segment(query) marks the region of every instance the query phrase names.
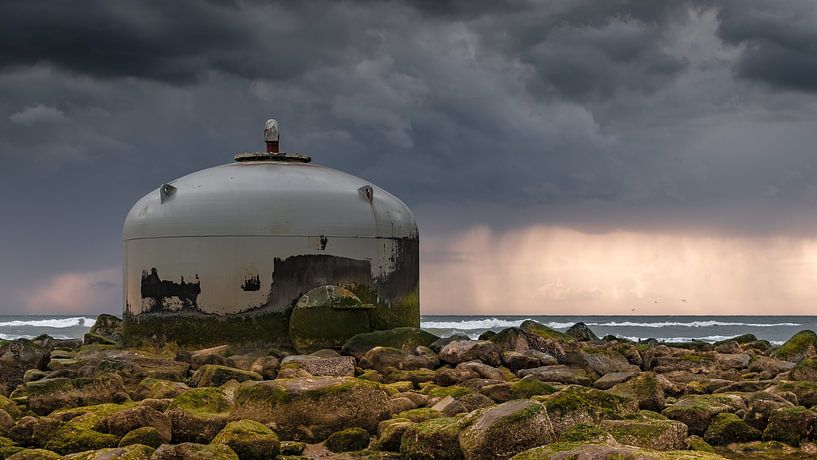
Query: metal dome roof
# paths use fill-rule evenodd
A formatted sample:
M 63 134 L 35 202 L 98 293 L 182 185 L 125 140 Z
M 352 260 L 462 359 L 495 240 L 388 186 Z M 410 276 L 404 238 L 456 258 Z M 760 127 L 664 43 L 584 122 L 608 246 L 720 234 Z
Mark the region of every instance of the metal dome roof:
M 280 159 L 270 159 L 269 155 L 257 160 L 231 163 L 199 171 L 163 185 L 138 201 L 129 212 L 124 224 L 124 239 L 200 236 L 307 236 L 397 238 L 417 238 L 417 228 L 412 213 L 404 203 L 384 190 L 358 177 L 334 169 L 291 159 L 282 153 Z

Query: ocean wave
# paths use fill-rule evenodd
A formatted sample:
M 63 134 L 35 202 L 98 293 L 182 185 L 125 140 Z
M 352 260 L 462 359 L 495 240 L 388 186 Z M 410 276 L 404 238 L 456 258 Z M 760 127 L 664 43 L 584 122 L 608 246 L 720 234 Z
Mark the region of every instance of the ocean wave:
M 0 340 L 14 340 L 22 338 L 23 339 L 31 339 L 35 337 L 35 336 L 23 334 L 6 334 L 0 333 Z M 73 337 L 68 336 L 64 335 L 51 335 L 52 338 L 57 339 L 72 339 Z
M 735 322 L 713 321 L 702 321 L 680 322 L 676 321 L 654 322 L 641 322 L 623 321 L 619 322 L 614 321 L 610 322 L 596 323 L 591 322 L 585 323 L 589 326 L 618 327 L 643 327 L 652 328 L 675 327 L 690 327 L 697 328 L 723 326 L 763 327 L 793 327 L 802 326 L 802 324 L 786 322 L 778 323 L 755 323 Z
M 94 324 L 95 320 L 94 318 L 84 317 L 74 317 L 70 318 L 66 318 L 34 320 L 17 320 L 2 322 L 0 322 L 0 327 L 19 327 L 23 326 L 34 327 L 57 328 L 64 328 L 80 326 L 90 327 Z
M 675 321 L 646 322 L 626 321 L 586 322 L 586 326 L 615 327 L 644 327 L 649 328 L 682 327 L 698 328 L 728 326 L 753 327 L 799 327 L 803 324 L 790 322 L 770 323 L 753 323 L 710 320 L 700 321 L 687 322 Z M 527 319 L 519 319 L 511 320 L 492 317 L 484 319 L 469 319 L 458 321 L 425 321 L 420 324 L 422 328 L 438 329 L 473 330 L 481 329 L 485 330 L 498 328 L 517 327 Z M 572 326 L 575 322 L 558 322 L 553 321 L 541 323 L 555 329 L 566 329 Z
M 638 337 L 617 335 L 617 337 L 634 341 L 641 341 L 649 339 L 654 339 L 660 342 L 689 343 L 687 342 L 699 341 L 712 343 L 713 342 L 717 342 L 734 338 L 734 336 L 714 335 L 699 337 Z M 782 345 L 785 341 L 770 341 L 771 344 L 776 345 Z
M 429 321 L 421 322 L 421 328 L 426 329 L 446 329 L 467 330 L 501 328 L 516 327 L 526 320 L 509 320 L 496 318 L 492 318 L 456 321 Z

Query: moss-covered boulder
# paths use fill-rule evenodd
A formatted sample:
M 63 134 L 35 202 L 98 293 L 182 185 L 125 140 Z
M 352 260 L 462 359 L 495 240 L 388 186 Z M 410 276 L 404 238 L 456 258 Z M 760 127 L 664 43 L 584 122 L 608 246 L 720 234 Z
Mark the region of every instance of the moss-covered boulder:
M 350 452 L 362 450 L 369 446 L 370 436 L 368 432 L 361 428 L 349 428 L 331 434 L 324 442 L 325 447 L 329 450 L 336 453 L 345 452 Z
M 527 450 L 513 457 L 514 460 L 537 460 L 556 459 L 560 460 L 575 459 L 605 459 L 650 460 L 721 460 L 725 457 L 713 453 L 690 451 L 658 451 L 613 443 L 594 443 L 590 444 L 571 442 L 560 442 Z
M 817 406 L 817 382 L 809 381 L 782 381 L 767 390 L 771 393 L 780 395 L 788 399 L 793 395 L 796 397 L 796 401 L 791 401 L 797 404 L 807 407 Z
M 406 429 L 401 439 L 400 452 L 402 458 L 412 459 L 459 460 L 465 458 L 459 443 L 459 435 L 462 429 L 461 420 L 453 417 L 431 419 L 421 423 L 410 426 Z
M 640 371 L 636 371 L 611 372 L 603 375 L 593 383 L 593 386 L 598 389 L 605 390 L 609 389 L 617 385 L 627 381 L 640 374 Z
M 105 314 L 100 314 L 97 318 L 95 323 L 85 335 L 83 340 L 85 345 L 92 344 L 104 344 L 115 345 L 121 343 L 123 338 L 123 320 L 113 315 Z
M 692 435 L 685 438 L 685 443 L 686 449 L 696 451 L 715 453 L 715 449 L 708 443 L 702 438 L 696 435 Z
M 177 397 L 170 405 L 166 412 L 171 421 L 172 429 L 172 438 L 174 442 L 181 442 L 208 443 L 227 425 L 232 405 L 228 398 L 219 388 L 205 387 L 190 390 Z
M 501 353 L 502 361 L 507 368 L 514 372 L 525 369 L 558 364 L 556 358 L 546 353 L 536 350 L 528 349 L 520 352 L 516 351 L 505 351 Z
M 394 368 L 389 368 L 385 370 L 386 373 L 383 378 L 383 382 L 389 384 L 391 383 L 407 381 L 418 387 L 424 383 L 434 381 L 437 375 L 435 371 L 428 369 L 402 370 Z
M 565 353 L 564 361 L 565 363 L 581 367 L 596 378 L 612 372 L 637 372 L 641 370 L 638 367 L 633 365 L 621 354 L 611 349 L 588 347 L 587 348 Z
M 129 460 L 150 460 L 156 448 L 145 445 L 134 444 L 129 446 L 113 448 L 108 448 L 72 454 L 62 457 L 67 460 L 108 460 L 112 459 Z
M 226 444 L 243 460 L 274 460 L 278 454 L 280 449 L 280 442 L 276 433 L 266 426 L 253 420 L 232 421 L 214 438 L 211 444 Z
M 170 381 L 148 377 L 142 380 L 131 393 L 133 400 L 154 399 L 172 399 L 191 389 L 185 383 L 181 382 Z
M 4 433 L 11 427 L 16 423 L 12 416 L 8 414 L 5 410 L 0 409 L 0 436 Z
M 49 350 L 26 339 L 19 339 L 12 341 L 0 341 L 0 393 L 3 393 L 3 388 L 10 391 L 22 383 L 25 372 L 30 369 L 36 369 L 45 370 L 50 357 Z
M 412 422 L 418 423 L 435 418 L 440 418 L 444 416 L 443 413 L 438 410 L 431 408 L 417 408 L 401 412 L 394 417 L 396 418 L 408 420 Z
M 79 424 L 73 424 L 69 422 L 52 434 L 44 446 L 47 449 L 62 454 L 66 454 L 91 450 L 117 447 L 121 438 L 111 434 L 101 433 L 92 429 L 85 428 Z
M 526 320 L 520 325 L 519 329 L 530 348 L 550 354 L 560 360 L 564 358 L 564 351 L 563 344 L 568 343 L 575 342 L 574 338 L 568 335 L 550 328 L 542 324 L 532 320 Z
M 487 340 L 477 341 L 469 341 L 455 341 L 450 343 L 441 349 L 439 353 L 440 360 L 454 365 L 465 362 L 478 360 L 493 366 L 499 366 L 501 363 L 501 359 L 495 343 Z
M 282 441 L 280 444 L 280 452 L 279 459 L 286 455 L 291 456 L 301 456 L 304 452 L 306 445 L 305 443 L 297 441 Z
M 633 398 L 637 401 L 640 409 L 658 412 L 664 410 L 665 398 L 664 388 L 658 380 L 656 374 L 649 372 L 644 372 L 629 380 L 614 386 L 608 391 L 614 394 Z
M 111 373 L 89 378 L 62 378 L 44 379 L 27 383 L 25 389 L 29 409 L 40 415 L 45 415 L 57 409 L 106 403 L 119 403 L 130 400 L 122 378 L 116 374 Z
M 500 403 L 516 399 L 527 399 L 537 395 L 548 395 L 556 392 L 558 390 L 552 385 L 541 381 L 532 376 L 530 376 L 520 380 L 487 385 L 480 387 L 479 391 L 496 402 Z
M 733 413 L 723 412 L 714 416 L 709 425 L 703 437 L 709 443 L 713 445 L 723 445 L 735 442 L 748 442 L 761 439 L 762 435 L 761 431 L 751 426 Z
M 524 377 L 531 376 L 541 381 L 566 384 L 574 384 L 590 386 L 593 381 L 585 370 L 581 368 L 562 365 L 550 365 L 536 368 L 522 369 L 516 374 L 520 377 Z
M 686 446 L 685 442 L 688 433 L 686 425 L 680 422 L 667 419 L 655 413 L 656 417 L 641 417 L 624 420 L 602 420 L 601 427 L 605 430 L 617 441 L 624 444 L 663 451 L 684 449 Z
M 508 458 L 526 449 L 555 441 L 555 435 L 545 405 L 531 400 L 513 400 L 493 407 L 482 409 L 468 416 L 466 422 L 468 426 L 459 436 L 460 446 L 466 459 L 472 460 L 487 459 Z
M 817 436 L 817 413 L 802 406 L 796 406 L 794 407 L 786 407 L 778 409 L 771 414 L 763 434 L 763 440 L 770 441 L 780 441 L 797 447 L 802 442 L 810 440 L 814 440 Z
M 163 440 L 168 443 L 171 439 L 171 421 L 169 417 L 163 413 L 145 405 L 141 405 L 122 410 L 108 416 L 103 419 L 100 424 L 103 428 L 105 432 L 113 434 L 121 437 L 138 428 L 143 427 L 154 427 L 161 435 Z
M 235 380 L 239 382 L 250 380 L 262 380 L 262 376 L 258 373 L 220 365 L 208 365 L 200 366 L 193 374 L 191 378 L 191 385 L 198 387 L 218 387 L 230 380 Z
M 800 381 L 817 381 L 817 358 L 807 357 L 801 359 L 789 373 L 789 380 Z
M 10 455 L 12 456 L 7 457 L 7 460 L 46 460 L 61 459 L 62 457 L 58 454 L 52 451 L 44 449 L 25 449 Z
M 376 450 L 392 452 L 399 452 L 401 439 L 406 430 L 416 423 L 404 418 L 397 417 L 392 419 L 381 421 L 378 427 L 378 435 L 373 446 Z
M 239 460 L 238 455 L 228 446 L 224 444 L 211 444 L 211 445 L 192 443 L 187 442 L 175 445 L 165 444 L 156 449 L 151 460 L 177 460 L 181 459 L 198 460 Z
M 788 407 L 793 407 L 794 405 L 781 396 L 764 391 L 759 391 L 747 396 L 747 409 L 743 419 L 752 426 L 762 431 L 766 428 L 769 419 L 774 412 L 781 408 Z
M 566 335 L 570 336 L 579 341 L 598 341 L 599 339 L 597 335 L 583 322 L 578 322 L 566 330 L 565 333 Z
M 805 330 L 797 333 L 772 353 L 772 357 L 792 362 L 797 362 L 806 357 L 813 357 L 817 356 L 817 334 L 810 330 Z
M 14 432 L 15 436 L 28 437 L 27 441 L 21 440 L 23 444 L 38 446 L 63 454 L 116 447 L 121 437 L 107 433 L 104 422 L 105 418 L 128 407 L 116 404 L 102 404 L 97 405 L 58 410 L 46 417 L 35 419 L 29 427 L 31 433 L 23 435 L 22 425 L 26 418 L 20 419 L 21 432 Z
M 320 377 L 314 378 L 282 379 L 258 382 L 250 381 L 242 383 L 235 394 L 236 408 L 232 414 L 233 419 L 252 419 L 264 423 L 276 423 L 276 431 L 286 439 L 304 440 L 314 442 L 323 440 L 332 433 L 350 427 L 359 427 L 374 433 L 379 421 L 389 417 L 388 397 L 381 385 L 367 380 L 345 377 Z
M 776 441 L 755 441 L 747 443 L 734 443 L 719 449 L 719 452 L 723 454 L 725 458 L 746 459 L 762 459 L 766 460 L 815 458 L 815 448 L 813 444 L 807 444 L 801 449 Z
M 137 428 L 125 434 L 120 441 L 118 447 L 124 447 L 132 445 L 142 445 L 149 446 L 155 449 L 168 440 L 154 427 L 146 426 L 148 427 L 143 427 Z
M 377 346 L 397 348 L 402 350 L 403 352 L 408 353 L 420 346 L 428 346 L 440 338 L 419 328 L 407 327 L 400 327 L 391 329 L 358 334 L 353 336 L 343 344 L 342 351 L 343 355 L 351 355 L 358 359 L 362 359 L 366 352 Z
M 733 413 L 739 410 L 745 410 L 745 404 L 739 396 L 729 395 L 693 395 L 682 398 L 662 411 L 662 415 L 674 420 L 680 421 L 687 425 L 691 434 L 703 436 L 710 424 L 710 421 L 717 415 L 721 413 Z
M 579 386 L 569 386 L 551 395 L 538 397 L 545 405 L 557 436 L 567 429 L 578 424 L 597 424 L 601 420 L 607 418 L 620 418 L 625 415 L 637 412 L 638 408 L 637 402 L 631 398 L 617 395 L 605 391 Z
M 0 394 L 0 409 L 8 413 L 15 420 L 22 416 L 23 410 L 15 402 L 4 396 Z
M 91 377 L 112 372 L 122 377 L 126 385 L 135 385 L 145 378 L 149 377 L 166 380 L 179 381 L 186 379 L 190 365 L 186 362 L 175 361 L 173 353 L 157 353 L 139 350 L 97 345 L 86 345 L 76 352 L 75 358 L 77 362 L 74 367 L 80 376 Z

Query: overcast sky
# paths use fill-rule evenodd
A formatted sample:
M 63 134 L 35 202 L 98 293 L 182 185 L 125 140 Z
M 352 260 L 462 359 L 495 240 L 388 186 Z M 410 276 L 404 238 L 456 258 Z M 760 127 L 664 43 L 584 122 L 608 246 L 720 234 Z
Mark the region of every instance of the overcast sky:
M 0 313 L 85 313 L 121 311 L 121 224 L 132 203 L 158 185 L 193 171 L 231 161 L 234 152 L 260 149 L 263 121 L 272 115 L 281 122 L 284 148 L 311 154 L 315 161 L 366 178 L 397 195 L 414 210 L 422 233 L 421 300 L 423 313 L 568 313 L 815 314 L 817 305 L 817 4 L 812 1 L 507 1 L 324 2 L 182 1 L 6 1 L 0 8 Z

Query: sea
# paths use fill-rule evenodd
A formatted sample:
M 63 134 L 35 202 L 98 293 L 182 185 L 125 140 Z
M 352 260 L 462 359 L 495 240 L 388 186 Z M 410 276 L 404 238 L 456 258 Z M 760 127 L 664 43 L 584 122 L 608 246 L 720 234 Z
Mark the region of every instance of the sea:
M 599 338 L 609 334 L 636 341 L 653 338 L 660 341 L 675 342 L 686 342 L 696 340 L 713 342 L 748 333 L 776 344 L 781 344 L 797 332 L 806 329 L 817 330 L 817 316 L 593 316 L 487 315 L 454 316 L 422 315 L 420 327 L 443 338 L 459 332 L 475 339 L 487 331 L 499 331 L 505 328 L 518 326 L 528 318 L 562 332 L 577 322 L 584 322 Z M 95 322 L 95 315 L 56 315 L 50 316 L 12 315 L 0 316 L 0 339 L 32 338 L 42 334 L 47 334 L 55 338 L 81 338 Z

